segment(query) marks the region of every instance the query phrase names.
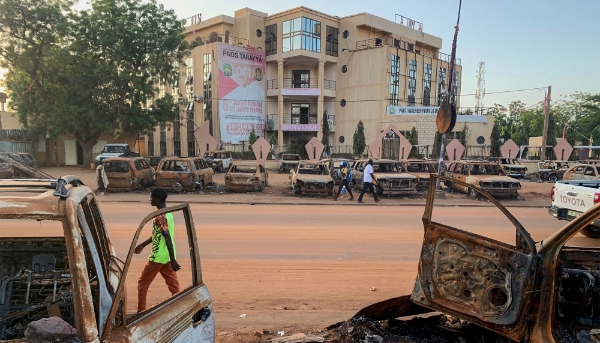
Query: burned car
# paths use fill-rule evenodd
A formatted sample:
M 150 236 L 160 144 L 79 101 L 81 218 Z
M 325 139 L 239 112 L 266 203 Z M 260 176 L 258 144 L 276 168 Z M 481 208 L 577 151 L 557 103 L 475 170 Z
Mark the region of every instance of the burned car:
M 102 163 L 108 181 L 107 190 L 123 190 L 127 191 L 139 189 L 150 186 L 154 184 L 154 170 L 145 159 L 137 157 L 138 158 L 124 157 L 105 158 Z
M 538 174 L 537 176 L 539 180 L 544 181 L 555 182 L 563 179 L 565 171 L 569 168 L 570 162 L 566 161 L 546 161 L 542 162 L 538 162 Z
M 401 160 L 401 162 L 404 166 L 408 173 L 416 177 L 417 179 L 417 191 L 425 191 L 428 189 L 430 174 L 436 174 L 437 170 L 434 164 L 429 160 L 424 160 L 410 159 L 408 160 Z
M 262 192 L 268 185 L 268 173 L 262 165 L 256 162 L 234 162 L 229 169 L 225 176 L 225 186 L 227 191 L 258 191 Z
M 13 178 L 15 173 L 14 169 L 13 164 L 12 164 L 8 162 L 4 162 L 0 161 L 0 179 L 2 179 Z
M 161 160 L 155 172 L 155 182 L 156 186 L 171 190 L 175 192 L 190 191 L 204 187 L 202 180 L 199 180 L 198 173 L 193 158 L 188 158 L 170 157 Z
M 505 197 L 516 198 L 521 185 L 519 181 L 513 178 L 506 176 L 503 169 L 498 163 L 479 161 L 466 161 L 455 161 L 451 162 L 444 174 L 450 179 L 461 181 L 482 189 L 497 197 Z M 467 188 L 458 183 L 445 182 L 447 187 L 455 191 L 463 192 L 475 199 L 480 195 L 472 188 Z
M 417 193 L 417 177 L 408 173 L 404 165 L 398 161 L 385 159 L 373 160 L 374 179 L 375 189 L 379 195 L 408 195 Z M 355 187 L 362 190 L 364 177 L 364 168 L 366 167 L 368 160 L 364 159 L 356 162 L 353 167 L 353 171 L 354 177 L 353 182 Z
M 538 343 L 596 342 L 600 328 L 600 276 L 598 269 L 600 250 L 595 244 L 588 247 L 565 246 L 571 238 L 600 217 L 600 205 L 595 206 L 547 238 L 536 243 L 517 219 L 490 194 L 473 185 L 461 181 L 433 175 L 423 217 L 424 235 L 415 284 L 411 294 L 386 300 L 363 309 L 356 315 L 381 320 L 436 311 L 482 327 L 512 341 Z M 514 230 L 514 242 L 502 242 L 436 221 L 434 216 L 435 182 L 438 178 L 445 183 L 456 183 L 458 187 L 471 189 L 494 204 L 504 215 L 510 228 Z M 499 339 L 492 342 L 507 341 Z
M 224 150 L 220 150 L 216 151 L 206 151 L 203 157 L 211 168 L 216 172 L 222 172 L 228 170 L 233 160 L 231 152 Z
M 563 175 L 563 180 L 593 180 L 600 179 L 600 165 L 590 164 L 575 164 L 566 170 Z
M 205 186 L 210 185 L 214 183 L 213 179 L 214 171 L 203 158 L 194 158 L 193 160 L 195 167 L 198 182 L 199 186 L 198 186 L 201 190 Z
M 152 342 L 159 338 L 179 342 L 214 342 L 214 316 L 212 312 L 212 300 L 202 277 L 199 252 L 193 218 L 189 205 L 182 204 L 155 211 L 146 216 L 134 232 L 129 250 L 118 253 L 112 244 L 100 208 L 92 190 L 74 176 L 65 176 L 57 180 L 0 180 L 0 220 L 2 229 L 0 236 L 0 341 L 11 340 L 23 342 L 25 328 L 32 322 L 57 316 L 75 329 L 75 338 L 71 337 L 71 330 L 63 330 L 65 336 L 52 341 L 111 342 Z M 128 278 L 134 282 L 138 275 L 130 275 L 134 251 L 142 230 L 148 235 L 155 217 L 170 212 L 175 218 L 181 240 L 179 252 L 182 262 L 189 255 L 190 264 L 183 263 L 178 275 L 189 274 L 190 286 L 141 312 L 128 310 L 125 287 Z
M 296 165 L 301 159 L 300 155 L 296 154 L 289 154 L 285 153 L 281 155 L 281 158 L 279 162 L 279 167 L 278 171 L 281 173 L 289 173 Z
M 327 163 L 328 168 L 330 172 L 330 174 L 334 181 L 335 185 L 338 185 L 342 183 L 341 164 L 345 161 L 348 169 L 351 169 L 353 164 L 354 164 L 354 160 L 349 159 L 337 158 L 332 158 L 330 159 L 324 159 L 323 162 Z
M 490 158 L 488 161 L 498 163 L 501 165 L 505 175 L 514 178 L 520 178 L 522 179 L 526 177 L 527 167 L 523 166 L 519 161 L 513 158 L 508 158 L 501 157 L 497 158 Z
M 290 179 L 292 187 L 292 194 L 297 195 L 307 194 L 333 196 L 334 182 L 330 174 L 327 164 L 321 161 L 300 161 L 290 173 Z

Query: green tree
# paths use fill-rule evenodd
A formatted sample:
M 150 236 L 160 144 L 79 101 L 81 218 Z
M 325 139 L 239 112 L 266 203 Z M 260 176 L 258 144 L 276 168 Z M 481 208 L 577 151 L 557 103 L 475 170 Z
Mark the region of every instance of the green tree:
M 500 155 L 500 131 L 499 127 L 498 122 L 495 121 L 491 132 L 490 139 L 490 147 L 491 149 L 490 153 L 492 157 L 499 157 Z
M 437 158 L 440 156 L 441 142 L 442 134 L 441 134 L 436 130 L 434 138 L 434 142 L 432 148 L 431 156 Z
M 257 138 L 256 132 L 254 127 L 253 125 L 249 135 L 248 144 L 250 148 L 255 142 L 256 142 Z
M 323 114 L 322 125 L 322 136 L 321 143 L 325 146 L 324 150 L 325 154 L 329 155 L 330 151 L 329 135 L 330 131 L 329 123 L 328 118 L 327 112 L 326 110 Z
M 277 144 L 277 135 L 276 133 L 272 133 L 270 139 L 269 138 L 269 143 L 272 147 L 273 146 Z
M 459 138 L 459 140 L 464 147 L 467 148 L 468 141 L 470 137 L 470 134 L 467 123 L 465 122 L 463 129 L 460 133 Z
M 360 158 L 364 153 L 366 146 L 365 130 L 364 125 L 362 121 L 359 121 L 355 130 L 353 137 L 353 151 L 354 155 Z
M 413 127 L 408 135 L 407 140 L 408 138 L 409 143 L 413 146 L 413 148 L 409 154 L 409 157 L 412 158 L 418 157 L 418 149 L 414 146 L 418 145 L 418 133 L 416 129 L 416 127 Z
M 183 38 L 181 23 L 173 12 L 154 2 L 144 3 L 140 0 L 97 0 L 92 2 L 92 8 L 79 12 L 72 10 L 72 1 L 58 0 L 0 0 L 0 65 L 8 69 L 5 84 L 11 96 L 11 108 L 17 112 L 23 125 L 33 133 L 49 132 L 55 135 L 73 135 L 83 148 L 85 165 L 92 163 L 92 148 L 102 133 L 118 135 L 124 132 L 135 133 L 148 130 L 161 121 L 170 121 L 180 114 L 178 106 L 169 95 L 153 101 L 159 83 L 166 83 L 178 75 L 177 65 L 189 52 L 189 46 Z

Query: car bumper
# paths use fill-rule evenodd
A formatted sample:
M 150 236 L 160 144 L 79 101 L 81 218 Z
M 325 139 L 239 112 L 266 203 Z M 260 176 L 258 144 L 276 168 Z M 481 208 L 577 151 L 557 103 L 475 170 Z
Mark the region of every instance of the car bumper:
M 575 219 L 580 216 L 582 212 L 575 211 L 557 207 L 551 205 L 548 209 L 548 213 L 554 217 L 560 220 L 564 220 L 571 221 Z M 596 227 L 600 227 L 600 218 L 589 224 Z

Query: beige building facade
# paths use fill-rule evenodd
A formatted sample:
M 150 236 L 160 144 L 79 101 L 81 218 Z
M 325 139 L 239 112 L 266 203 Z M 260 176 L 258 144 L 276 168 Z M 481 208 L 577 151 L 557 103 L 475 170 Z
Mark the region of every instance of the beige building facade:
M 272 15 L 247 8 L 240 9 L 232 16 L 222 15 L 202 21 L 199 14 L 184 21 L 186 38 L 197 45 L 181 67 L 178 82 L 160 85 L 158 97 L 170 92 L 180 102 L 181 115 L 177 121 L 160 125 L 146 136 L 145 148 L 147 155 L 168 156 L 191 156 L 198 153 L 192 132 L 207 119 L 210 123 L 210 132 L 219 142 L 228 143 L 222 136 L 218 89 L 220 79 L 218 45 L 225 44 L 265 53 L 264 79 L 264 130 L 257 130 L 256 134 L 270 140 L 273 135 L 277 144 L 284 147 L 295 141 L 307 141 L 314 137 L 321 139 L 324 115 L 328 123 L 330 145 L 352 146 L 352 137 L 358 122 L 362 120 L 365 126 L 367 143 L 391 123 L 408 132 L 414 126 L 424 133 L 419 135 L 419 144 L 433 144 L 433 138 L 429 138 L 431 118 L 411 115 L 388 115 L 387 106 L 417 107 L 438 105 L 441 101 L 440 92 L 448 86 L 450 56 L 441 52 L 442 39 L 423 32 L 421 23 L 416 25 L 405 18 L 399 23 L 365 13 L 340 18 L 304 7 L 300 7 Z M 457 95 L 461 91 L 462 69 L 457 58 L 455 85 Z M 224 144 L 224 148 L 235 149 L 231 144 Z M 459 95 L 456 99 L 457 108 L 460 104 Z M 245 145 L 242 140 L 234 145 Z

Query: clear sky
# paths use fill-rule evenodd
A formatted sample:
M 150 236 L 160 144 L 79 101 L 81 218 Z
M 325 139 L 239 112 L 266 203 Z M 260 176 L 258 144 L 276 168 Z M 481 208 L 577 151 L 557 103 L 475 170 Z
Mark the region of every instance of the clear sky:
M 487 93 L 499 91 L 515 90 L 551 86 L 553 99 L 579 91 L 600 94 L 600 0 L 463 0 L 456 56 L 462 60 L 462 106 L 475 106 L 474 95 L 477 83 L 476 74 L 480 61 L 485 62 L 485 88 Z M 341 17 L 362 12 L 367 12 L 393 21 L 396 13 L 423 23 L 424 32 L 443 38 L 442 52 L 450 54 L 459 0 L 386 0 L 372 1 L 316 0 L 294 1 L 258 0 L 200 1 L 178 0 L 156 0 L 175 11 L 178 17 L 183 18 L 199 13 L 206 19 L 222 14 L 233 16 L 235 10 L 246 7 L 272 14 L 299 6 L 304 6 L 332 15 Z M 514 100 L 520 100 L 531 106 L 544 98 L 544 92 L 539 90 L 521 92 L 485 95 L 484 106 L 492 106 L 495 102 L 506 105 Z

